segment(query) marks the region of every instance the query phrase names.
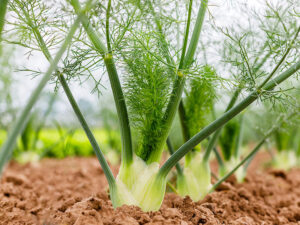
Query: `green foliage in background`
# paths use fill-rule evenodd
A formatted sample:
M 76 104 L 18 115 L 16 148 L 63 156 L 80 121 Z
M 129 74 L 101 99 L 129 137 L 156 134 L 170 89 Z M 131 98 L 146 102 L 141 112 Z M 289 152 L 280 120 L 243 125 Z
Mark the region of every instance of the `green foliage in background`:
M 219 143 L 222 153 L 223 157 L 225 161 L 229 161 L 232 155 L 233 156 L 234 155 L 234 151 L 236 147 L 237 142 L 236 139 L 237 139 L 240 125 L 238 119 L 233 119 L 224 127 L 221 135 L 219 139 Z
M 19 140 L 13 156 L 16 159 L 20 159 L 24 153 L 28 152 L 32 152 L 36 154 L 41 158 L 46 157 L 60 158 L 64 158 L 68 156 L 90 156 L 94 155 L 93 149 L 89 142 L 89 141 L 82 130 L 52 129 L 44 129 L 40 132 L 39 139 L 37 143 L 36 148 L 32 149 L 31 148 L 33 142 L 34 132 L 27 127 L 25 130 L 26 131 Z M 111 151 L 121 152 L 121 143 L 119 133 L 115 131 L 109 131 L 102 129 L 97 129 L 93 131 L 97 140 L 103 144 L 103 150 L 106 155 Z M 0 130 L 0 146 L 1 146 L 6 137 L 6 133 L 4 130 Z

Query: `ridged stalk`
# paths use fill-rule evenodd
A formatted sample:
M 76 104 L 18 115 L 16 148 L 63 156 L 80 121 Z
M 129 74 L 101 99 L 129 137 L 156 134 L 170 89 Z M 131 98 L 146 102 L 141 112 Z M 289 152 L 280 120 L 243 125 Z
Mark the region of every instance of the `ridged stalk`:
M 191 19 L 192 10 L 193 0 L 190 0 L 189 2 L 188 15 L 185 33 L 185 37 L 184 37 L 182 50 L 178 70 L 179 70 L 183 69 L 185 65 L 184 64 L 186 60 L 193 60 L 194 54 L 198 44 L 200 33 L 201 31 L 207 5 L 207 2 L 202 2 L 202 3 L 199 10 L 197 19 L 195 27 L 192 36 L 190 44 L 188 49 L 188 53 L 186 55 L 186 50 L 187 46 Z M 190 50 L 195 47 L 194 51 Z M 186 69 L 188 66 L 190 65 L 186 65 Z
M 108 52 L 111 53 L 112 51 L 111 47 L 110 34 L 110 18 L 111 4 L 111 0 L 109 0 L 108 3 L 106 11 L 106 22 L 105 26 L 106 34 L 106 40 Z

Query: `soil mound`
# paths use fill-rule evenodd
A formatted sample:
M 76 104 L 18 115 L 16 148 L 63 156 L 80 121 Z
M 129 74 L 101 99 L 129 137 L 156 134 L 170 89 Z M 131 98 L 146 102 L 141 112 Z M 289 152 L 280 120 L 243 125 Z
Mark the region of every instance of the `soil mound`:
M 167 194 L 161 208 L 158 212 L 143 213 L 138 207 L 130 206 L 123 206 L 114 211 L 109 199 L 105 177 L 96 158 L 67 158 L 62 160 L 52 159 L 46 159 L 34 164 L 20 165 L 14 162 L 10 163 L 1 180 L 0 187 L 0 224 L 6 225 L 13 224 L 42 224 L 53 225 L 58 224 L 63 225 L 68 224 L 81 225 L 85 224 L 112 225 L 145 225 L 156 224 L 177 225 L 204 224 L 208 225 L 227 224 L 234 225 L 279 224 L 300 224 L 300 169 L 295 169 L 288 172 L 271 170 L 267 171 L 256 171 L 249 173 L 244 184 L 238 184 L 231 178 L 220 186 L 217 191 L 208 195 L 204 200 L 193 203 L 189 197 L 183 198 L 171 193 Z M 118 169 L 114 169 L 115 174 Z

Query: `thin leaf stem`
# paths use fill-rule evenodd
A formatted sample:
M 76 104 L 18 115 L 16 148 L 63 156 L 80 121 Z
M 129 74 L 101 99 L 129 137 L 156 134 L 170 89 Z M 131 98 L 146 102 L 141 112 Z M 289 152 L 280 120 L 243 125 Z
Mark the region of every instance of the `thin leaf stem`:
M 109 0 L 108 3 L 106 11 L 106 27 L 105 25 L 106 31 L 106 39 L 108 51 L 110 53 L 112 52 L 110 39 L 109 24 L 110 15 L 111 7 L 111 0 Z
M 213 150 L 215 154 L 216 158 L 218 162 L 218 164 L 220 167 L 224 167 L 224 163 L 220 154 L 216 148 L 215 146 L 213 149 Z
M 180 59 L 179 68 L 180 69 L 182 69 L 184 65 L 184 63 L 186 51 L 188 40 L 189 33 L 190 27 L 191 18 L 192 10 L 193 0 L 191 0 L 189 1 L 188 16 L 186 25 L 185 36 L 183 40 L 182 50 Z M 204 14 L 203 16 L 202 22 L 203 24 Z M 199 35 L 198 37 L 196 36 L 195 38 L 199 39 Z M 200 32 L 199 33 L 200 35 Z
M 272 53 L 270 50 L 262 59 L 258 64 L 255 68 L 254 66 L 253 73 L 255 74 L 263 65 L 272 54 Z
M 33 22 L 29 14 L 25 9 L 24 5 L 18 0 L 16 0 L 14 1 L 18 4 L 22 11 L 26 19 L 26 22 L 27 24 L 33 32 L 34 35 L 36 39 L 41 50 L 48 61 L 52 61 L 52 57 L 41 34 L 38 29 L 38 28 Z
M 193 62 L 195 53 L 198 45 L 200 34 L 201 32 L 204 19 L 208 3 L 208 0 L 202 0 L 201 3 L 198 13 L 195 26 L 193 31 L 190 43 L 186 54 L 184 58 L 183 68 L 188 68 L 192 63 Z
M 8 0 L 0 0 L 0 55 L 2 52 L 2 35 L 4 27 L 5 21 L 5 17 L 7 9 Z
M 221 132 L 222 127 L 221 127 L 214 133 L 213 137 L 210 140 L 207 148 L 205 153 L 204 160 L 208 160 L 211 153 L 212 148 L 214 147 L 218 139 Z M 229 103 L 225 111 L 226 112 L 233 107 L 239 95 L 242 90 L 242 88 L 240 85 L 234 93 L 232 98 Z M 267 81 L 268 83 L 269 80 L 274 74 L 287 55 L 290 50 L 288 49 L 280 61 L 276 66 L 275 68 L 270 74 L 265 81 Z M 253 73 L 255 73 L 263 66 L 266 61 L 271 55 L 272 54 L 267 54 L 255 68 L 253 69 Z M 295 37 L 297 37 L 299 30 L 298 31 L 296 36 L 295 34 Z M 264 85 L 266 82 L 261 83 Z M 262 87 L 262 85 L 258 86 L 261 87 Z
M 168 44 L 164 33 L 162 27 L 161 23 L 155 11 L 151 2 L 152 1 L 148 1 L 149 7 L 154 18 L 154 19 L 156 26 L 157 29 L 160 35 L 160 41 L 162 42 L 163 52 L 166 58 L 168 64 L 173 65 L 175 64 L 173 59 L 170 54 L 168 47 Z
M 179 69 L 183 68 L 184 64 L 185 57 L 188 39 L 189 32 L 190 26 L 191 16 L 193 0 L 190 0 L 189 2 L 188 15 L 187 23 L 185 33 L 185 38 L 184 36 L 182 51 L 180 59 L 179 68 Z M 183 101 L 181 98 L 179 105 L 178 110 L 182 132 L 185 141 L 186 141 L 190 139 L 190 136 L 188 128 L 186 122 L 186 115 Z

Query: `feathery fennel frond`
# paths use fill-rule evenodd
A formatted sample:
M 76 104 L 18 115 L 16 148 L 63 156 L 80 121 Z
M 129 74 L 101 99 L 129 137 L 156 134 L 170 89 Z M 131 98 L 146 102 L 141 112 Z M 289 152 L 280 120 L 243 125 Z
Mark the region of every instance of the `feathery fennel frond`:
M 91 80 L 93 84 L 92 92 L 96 92 L 98 95 L 101 94 L 101 90 L 103 87 L 102 83 L 102 79 L 104 74 L 103 68 L 104 64 L 102 58 L 98 57 L 97 53 L 90 49 L 82 48 L 78 46 L 73 46 L 69 51 L 67 55 L 63 61 L 63 67 L 62 71 L 65 76 L 67 80 L 75 80 L 82 84 L 87 81 Z M 99 74 L 99 70 L 103 72 Z
M 270 3 L 265 4 L 267 8 L 263 14 L 254 10 L 249 10 L 248 14 L 250 17 L 247 26 L 242 26 L 237 24 L 233 24 L 227 27 L 217 28 L 220 31 L 225 35 L 224 46 L 222 50 L 223 61 L 230 67 L 229 70 L 239 86 L 251 91 L 255 89 L 262 79 L 263 81 L 270 72 L 269 70 L 272 65 L 277 64 L 281 60 L 284 53 L 287 52 L 284 62 L 280 66 L 277 71 L 278 73 L 283 71 L 293 63 L 297 61 L 299 52 L 299 42 L 295 41 L 299 27 L 296 16 L 294 16 L 291 12 L 296 9 L 296 4 L 292 1 L 287 4 L 279 4 L 274 6 Z
M 136 154 L 146 161 L 152 151 L 156 150 L 157 139 L 161 136 L 162 126 L 162 119 L 169 96 L 172 80 L 170 76 L 168 67 L 157 59 L 156 55 L 161 56 L 161 51 L 160 46 L 156 44 L 158 36 L 157 38 L 150 33 L 139 33 L 140 38 L 139 41 L 133 40 L 129 42 L 127 48 L 129 50 L 123 53 L 124 60 L 127 73 L 124 86 L 131 117 L 132 124 L 133 124 L 139 134 L 139 145 L 136 150 Z
M 11 14 L 11 19 L 7 23 L 14 27 L 6 33 L 8 33 L 9 37 L 13 37 L 12 44 L 18 44 L 29 49 L 29 56 L 31 51 L 39 51 L 39 38 L 32 35 L 32 29 L 38 29 L 43 37 L 47 46 L 51 50 L 57 48 L 59 44 L 63 41 L 64 36 L 69 26 L 66 26 L 65 20 L 62 21 L 60 17 L 56 17 L 57 14 L 55 12 L 56 8 L 52 1 L 45 2 L 38 0 L 31 0 L 27 1 L 21 0 L 9 1 L 9 10 Z M 7 42 L 11 42 L 11 38 L 10 40 Z M 60 31 L 64 30 L 64 32 Z
M 212 109 L 216 95 L 215 89 L 217 76 L 216 72 L 213 68 L 208 65 L 202 66 L 202 68 L 198 76 L 194 76 L 189 79 L 187 85 L 185 92 L 186 96 L 184 99 L 184 103 L 186 116 L 186 120 L 187 126 L 189 130 L 189 134 L 192 136 L 196 134 L 200 129 L 204 127 L 207 123 L 211 114 Z

